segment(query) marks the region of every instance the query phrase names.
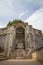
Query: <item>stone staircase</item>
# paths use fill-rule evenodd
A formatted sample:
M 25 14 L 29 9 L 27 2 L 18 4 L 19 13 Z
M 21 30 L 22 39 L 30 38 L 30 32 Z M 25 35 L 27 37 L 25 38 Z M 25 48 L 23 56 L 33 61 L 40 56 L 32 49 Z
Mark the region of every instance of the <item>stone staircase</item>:
M 7 58 L 4 57 L 4 53 L 0 53 L 0 60 L 5 60 Z

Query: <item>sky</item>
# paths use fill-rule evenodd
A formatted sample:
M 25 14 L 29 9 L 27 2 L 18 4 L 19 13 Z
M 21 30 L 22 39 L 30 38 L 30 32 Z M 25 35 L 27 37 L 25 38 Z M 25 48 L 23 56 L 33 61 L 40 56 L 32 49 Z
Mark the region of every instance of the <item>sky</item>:
M 5 27 L 9 21 L 11 21 L 15 19 L 20 19 L 25 22 L 27 22 L 31 25 L 33 25 L 33 27 L 39 29 L 43 31 L 43 0 L 0 0 L 0 28 Z

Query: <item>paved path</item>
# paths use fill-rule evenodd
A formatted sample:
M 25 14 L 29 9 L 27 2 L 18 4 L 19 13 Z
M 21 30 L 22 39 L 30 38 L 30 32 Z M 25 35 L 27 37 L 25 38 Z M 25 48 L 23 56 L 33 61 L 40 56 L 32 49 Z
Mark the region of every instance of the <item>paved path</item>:
M 43 65 L 43 63 L 40 63 L 33 60 L 6 60 L 4 61 L 0 61 L 0 65 Z

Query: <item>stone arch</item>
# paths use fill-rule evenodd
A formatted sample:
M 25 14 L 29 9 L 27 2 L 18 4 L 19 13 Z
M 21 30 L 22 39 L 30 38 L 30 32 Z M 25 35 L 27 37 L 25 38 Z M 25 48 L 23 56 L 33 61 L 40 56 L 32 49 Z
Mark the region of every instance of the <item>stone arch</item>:
M 15 32 L 16 30 L 16 28 L 21 27 L 25 29 L 25 26 L 21 24 L 18 24 L 15 28 Z
M 25 47 L 25 31 L 24 27 L 20 26 L 17 26 L 16 29 L 16 44 L 21 43 L 23 43 L 24 49 Z
M 16 53 L 16 58 L 19 57 L 17 58 L 21 57 L 20 58 L 24 57 L 24 53 L 25 45 L 25 27 L 21 25 L 17 25 L 19 26 L 16 26 L 15 30 L 16 32 L 16 43 L 15 47 Z
M 20 25 L 16 25 L 16 27 L 14 27 L 14 33 L 15 35 L 14 35 L 15 36 L 15 40 L 13 41 L 13 45 L 12 45 L 12 52 L 14 52 L 14 54 L 13 54 L 16 59 L 17 57 L 21 57 L 21 58 L 24 57 L 24 53 L 25 53 L 25 27 L 23 25 L 20 24 Z M 23 35 L 22 35 L 23 34 Z M 21 37 L 20 36 L 21 36 Z M 20 37 L 20 38 L 19 38 Z M 21 39 L 20 38 L 21 38 Z M 17 41 L 18 40 L 18 41 Z M 21 41 L 22 40 L 22 41 Z

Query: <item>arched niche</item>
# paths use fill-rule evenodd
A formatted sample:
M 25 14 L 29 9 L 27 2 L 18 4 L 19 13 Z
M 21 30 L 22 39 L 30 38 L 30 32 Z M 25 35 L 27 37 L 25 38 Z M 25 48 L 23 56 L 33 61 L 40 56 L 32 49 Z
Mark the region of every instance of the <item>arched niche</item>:
M 24 50 L 25 46 L 25 31 L 24 27 L 20 26 L 16 27 L 16 31 L 15 29 L 16 33 L 16 48 L 15 46 L 16 49 L 23 48 Z

